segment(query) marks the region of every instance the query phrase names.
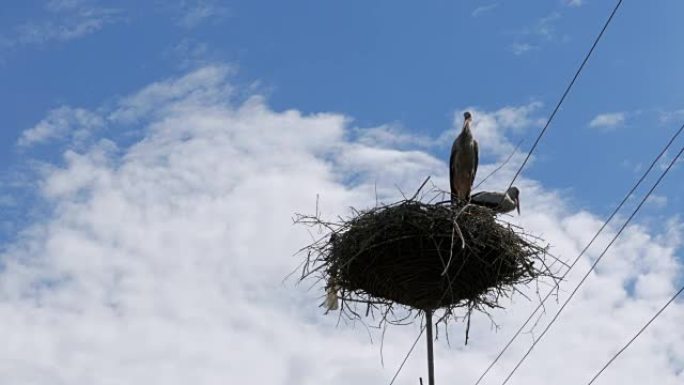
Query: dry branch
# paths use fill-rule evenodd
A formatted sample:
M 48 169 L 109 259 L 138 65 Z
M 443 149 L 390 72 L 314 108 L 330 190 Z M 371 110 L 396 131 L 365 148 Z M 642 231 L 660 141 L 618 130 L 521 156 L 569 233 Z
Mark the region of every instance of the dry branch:
M 380 317 L 379 323 L 403 323 L 413 316 L 413 312 L 440 309 L 445 312 L 439 320 L 445 324 L 450 318 L 455 319 L 454 310 L 465 309 L 465 319 L 469 320 L 471 311 L 498 308 L 500 299 L 520 291 L 514 286 L 528 284 L 542 277 L 556 277 L 545 262 L 547 248 L 539 245 L 540 240 L 527 234 L 520 228 L 502 221 L 489 209 L 474 205 L 464 205 L 453 207 L 449 204 L 433 204 L 415 200 L 416 194 L 412 198 L 362 211 L 352 208 L 352 215 L 335 223 L 325 221 L 318 216 L 297 215 L 296 223 L 319 228 L 323 235 L 319 240 L 301 250 L 307 256 L 300 279 L 323 278 L 327 283 L 326 287 L 334 285 L 339 288 L 342 314 L 354 319 L 365 313 L 367 317 Z M 453 237 L 456 230 L 463 240 Z

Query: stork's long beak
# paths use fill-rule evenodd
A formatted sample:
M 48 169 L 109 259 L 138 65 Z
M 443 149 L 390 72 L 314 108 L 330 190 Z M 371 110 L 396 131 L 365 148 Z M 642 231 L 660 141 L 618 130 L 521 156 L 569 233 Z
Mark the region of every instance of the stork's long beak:
M 519 197 L 516 197 L 515 202 L 517 211 L 520 216 L 520 201 Z

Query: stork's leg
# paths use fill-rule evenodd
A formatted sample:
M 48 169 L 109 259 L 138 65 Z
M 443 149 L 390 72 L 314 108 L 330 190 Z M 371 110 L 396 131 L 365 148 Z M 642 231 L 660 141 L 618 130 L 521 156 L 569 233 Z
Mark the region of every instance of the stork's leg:
M 465 241 L 459 226 L 458 227 L 457 220 L 464 211 L 470 204 L 469 202 L 462 207 L 454 219 L 454 228 L 458 233 L 459 237 L 461 241 L 461 248 L 464 249 L 465 245 Z M 453 231 L 452 233 L 452 246 L 453 244 Z
M 441 272 L 441 276 L 443 276 L 448 273 L 447 272 L 449 268 L 453 258 L 453 253 L 454 237 L 457 232 L 461 241 L 461 249 L 464 249 L 465 245 L 465 241 L 459 226 L 456 221 L 457 220 L 454 220 L 451 240 L 450 255 L 449 259 L 446 264 L 442 273 Z

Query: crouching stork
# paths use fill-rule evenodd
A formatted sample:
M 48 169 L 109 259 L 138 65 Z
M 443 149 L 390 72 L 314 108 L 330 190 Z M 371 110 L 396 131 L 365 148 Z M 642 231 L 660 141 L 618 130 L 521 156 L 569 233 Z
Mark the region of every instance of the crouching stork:
M 472 195 L 470 202 L 477 205 L 487 207 L 498 213 L 507 213 L 517 209 L 518 214 L 520 214 L 520 206 L 519 189 L 514 186 L 508 189 L 505 193 L 497 192 L 491 192 L 483 191 Z

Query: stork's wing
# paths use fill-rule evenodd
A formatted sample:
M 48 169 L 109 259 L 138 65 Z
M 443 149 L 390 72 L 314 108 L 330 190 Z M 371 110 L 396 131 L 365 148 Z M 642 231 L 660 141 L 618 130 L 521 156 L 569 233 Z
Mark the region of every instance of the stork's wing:
M 481 191 L 477 193 L 471 195 L 471 201 L 474 200 L 481 199 L 486 195 L 484 194 L 488 194 L 489 193 L 485 191 Z
M 454 188 L 454 183 L 455 171 L 454 166 L 456 151 L 456 142 L 455 140 L 452 146 L 449 163 L 449 177 L 450 191 L 452 195 L 455 193 Z
M 473 140 L 474 158 L 473 168 L 472 172 L 471 187 L 473 185 L 478 167 L 479 163 L 479 148 L 477 140 Z
M 481 191 L 471 196 L 471 203 L 487 207 L 492 208 L 499 206 L 501 199 L 501 194 L 495 192 Z

